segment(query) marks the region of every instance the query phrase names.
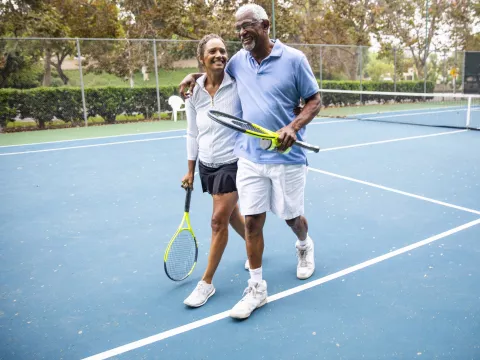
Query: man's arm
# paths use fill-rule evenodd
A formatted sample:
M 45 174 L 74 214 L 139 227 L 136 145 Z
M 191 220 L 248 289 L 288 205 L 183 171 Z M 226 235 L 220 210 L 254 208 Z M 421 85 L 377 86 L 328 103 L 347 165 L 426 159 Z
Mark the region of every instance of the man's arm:
M 204 74 L 202 73 L 193 73 L 189 74 L 183 79 L 179 85 L 179 92 L 181 96 L 185 99 L 189 97 L 193 92 L 194 86 L 195 88 L 196 80 L 199 78 Z
M 293 143 L 297 140 L 296 133 L 302 128 L 309 124 L 315 117 L 319 113 L 321 106 L 321 97 L 319 91 L 316 94 L 305 100 L 306 104 L 296 118 L 288 125 L 278 131 L 279 135 L 279 142 L 282 144 L 278 147 L 279 151 L 284 151 L 293 145 Z

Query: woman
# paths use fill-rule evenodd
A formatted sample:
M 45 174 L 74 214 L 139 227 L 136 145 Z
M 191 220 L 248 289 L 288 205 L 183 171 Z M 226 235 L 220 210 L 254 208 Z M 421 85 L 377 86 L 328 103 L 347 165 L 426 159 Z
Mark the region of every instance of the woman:
M 213 210 L 211 222 L 212 238 L 207 267 L 202 279 L 184 303 L 191 307 L 200 307 L 216 292 L 212 280 L 222 256 L 228 240 L 228 224 L 244 239 L 244 219 L 241 215 L 237 204 L 238 196 L 236 185 L 237 158 L 234 154 L 233 150 L 237 133 L 211 120 L 207 115 L 208 109 L 214 109 L 241 117 L 242 112 L 235 81 L 224 71 L 227 61 L 227 52 L 223 39 L 217 35 L 211 34 L 202 38 L 197 48 L 197 56 L 206 73 L 199 78 L 191 96 L 186 102 L 187 126 L 187 147 L 188 171 L 182 180 L 182 186 L 193 188 L 195 165 L 198 158 L 202 190 L 212 195 L 213 201 Z M 248 259 L 245 266 L 248 270 Z

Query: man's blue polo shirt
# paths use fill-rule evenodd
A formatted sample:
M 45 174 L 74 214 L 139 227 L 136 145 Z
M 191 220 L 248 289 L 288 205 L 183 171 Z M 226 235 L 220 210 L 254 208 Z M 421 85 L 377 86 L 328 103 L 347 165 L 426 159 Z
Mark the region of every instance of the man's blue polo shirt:
M 273 131 L 277 131 L 292 122 L 295 116 L 293 111 L 298 104 L 300 98 L 306 99 L 319 92 L 319 87 L 306 57 L 301 51 L 285 45 L 277 39 L 270 55 L 258 64 L 248 51 L 242 49 L 233 56 L 227 64 L 226 71 L 236 79 L 238 92 L 243 112 L 243 118 Z M 301 148 L 294 146 L 288 154 L 281 154 L 277 152 L 263 150 L 259 145 L 259 139 L 243 134 L 236 139 L 235 154 L 256 163 L 271 164 L 307 164 L 305 151 Z M 306 141 L 305 127 L 296 134 L 299 140 Z

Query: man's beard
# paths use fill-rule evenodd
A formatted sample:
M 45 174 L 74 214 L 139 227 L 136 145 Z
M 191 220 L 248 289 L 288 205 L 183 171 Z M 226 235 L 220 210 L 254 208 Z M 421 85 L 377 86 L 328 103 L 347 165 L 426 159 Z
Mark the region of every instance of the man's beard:
M 243 43 L 242 42 L 242 47 L 247 51 L 251 52 L 254 48 L 256 44 L 255 40 L 253 40 L 247 45 Z

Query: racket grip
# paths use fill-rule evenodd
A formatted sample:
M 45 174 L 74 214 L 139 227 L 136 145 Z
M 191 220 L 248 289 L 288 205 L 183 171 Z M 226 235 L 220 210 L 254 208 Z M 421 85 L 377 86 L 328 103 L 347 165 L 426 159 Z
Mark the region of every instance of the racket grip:
M 185 207 L 184 210 L 185 212 L 189 212 L 190 207 L 191 195 L 191 188 L 187 186 L 186 191 Z
M 320 151 L 320 147 L 308 144 L 297 140 L 296 142 L 295 140 L 295 145 L 299 146 L 312 151 L 316 153 L 318 153 Z

